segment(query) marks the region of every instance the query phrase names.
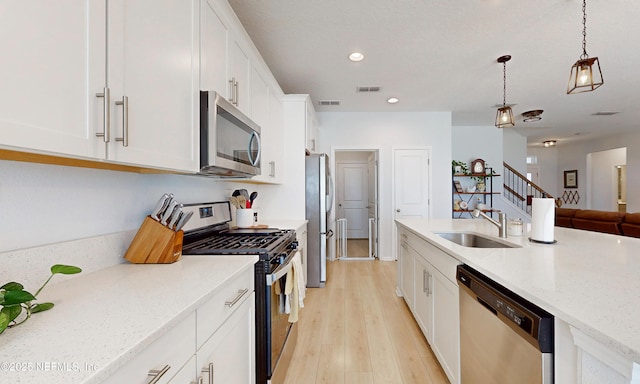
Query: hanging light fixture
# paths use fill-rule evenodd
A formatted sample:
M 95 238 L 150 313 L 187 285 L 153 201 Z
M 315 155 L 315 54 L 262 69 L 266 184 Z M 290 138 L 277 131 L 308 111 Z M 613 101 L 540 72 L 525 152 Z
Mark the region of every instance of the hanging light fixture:
M 582 44 L 583 52 L 581 55 L 579 60 L 572 66 L 567 90 L 567 94 L 573 94 L 592 91 L 603 85 L 603 80 L 598 57 L 591 58 L 590 59 L 586 51 L 586 0 L 583 0 L 582 12 L 583 14 L 583 31 L 582 33 L 583 37 Z
M 544 147 L 552 147 L 556 145 L 556 140 L 548 140 L 543 142 Z
M 527 111 L 522 113 L 524 123 L 525 122 L 533 122 L 541 120 L 541 115 L 543 112 L 543 110 L 530 110 L 532 111 Z
M 513 113 L 511 107 L 506 105 L 506 62 L 511 59 L 511 55 L 505 55 L 498 58 L 497 61 L 503 64 L 503 107 L 498 108 L 496 116 L 495 126 L 498 128 L 503 128 L 512 127 L 515 125 L 514 122 Z

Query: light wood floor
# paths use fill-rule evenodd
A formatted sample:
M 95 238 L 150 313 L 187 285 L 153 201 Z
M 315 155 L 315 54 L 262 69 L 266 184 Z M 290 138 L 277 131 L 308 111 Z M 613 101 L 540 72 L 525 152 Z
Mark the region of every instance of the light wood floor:
M 347 256 L 350 258 L 367 258 L 369 251 L 369 244 L 368 239 L 347 239 Z
M 447 379 L 402 298 L 395 295 L 396 277 L 396 262 L 377 261 L 364 262 L 335 261 L 328 263 L 328 280 L 325 288 L 311 288 L 307 290 L 305 306 L 300 312 L 298 341 L 293 359 L 287 373 L 285 384 L 308 384 L 319 383 L 342 384 L 369 384 L 448 383 Z

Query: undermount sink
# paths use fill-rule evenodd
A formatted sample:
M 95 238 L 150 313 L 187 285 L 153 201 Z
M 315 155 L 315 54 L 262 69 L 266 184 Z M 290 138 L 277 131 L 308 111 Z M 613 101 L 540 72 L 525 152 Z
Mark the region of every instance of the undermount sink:
M 477 248 L 520 248 L 520 246 L 504 242 L 485 236 L 476 233 L 466 232 L 441 232 L 439 233 L 434 233 L 438 236 L 462 246 Z

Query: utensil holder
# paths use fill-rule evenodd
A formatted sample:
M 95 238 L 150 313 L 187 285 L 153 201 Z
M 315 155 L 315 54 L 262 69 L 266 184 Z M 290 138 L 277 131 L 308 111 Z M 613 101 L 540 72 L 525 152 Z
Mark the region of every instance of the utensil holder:
M 182 230 L 176 232 L 147 216 L 140 227 L 123 258 L 133 263 L 167 264 L 175 262 L 179 260 L 182 254 L 183 234 Z

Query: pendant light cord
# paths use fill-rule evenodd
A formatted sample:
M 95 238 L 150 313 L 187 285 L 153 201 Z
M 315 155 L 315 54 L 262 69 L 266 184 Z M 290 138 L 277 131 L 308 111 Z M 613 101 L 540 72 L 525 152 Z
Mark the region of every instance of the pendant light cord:
M 586 51 L 586 0 L 583 0 L 583 4 L 582 8 L 583 18 L 582 22 L 583 24 L 583 29 L 582 33 L 583 37 L 582 43 L 583 53 L 580 57 L 582 59 L 587 59 L 588 55 Z
M 507 106 L 506 105 L 506 62 L 503 62 L 503 107 Z

